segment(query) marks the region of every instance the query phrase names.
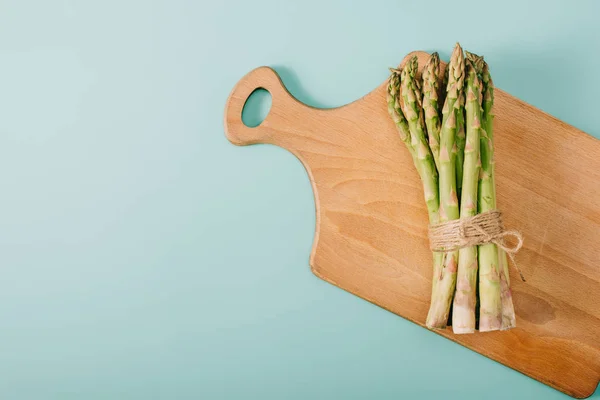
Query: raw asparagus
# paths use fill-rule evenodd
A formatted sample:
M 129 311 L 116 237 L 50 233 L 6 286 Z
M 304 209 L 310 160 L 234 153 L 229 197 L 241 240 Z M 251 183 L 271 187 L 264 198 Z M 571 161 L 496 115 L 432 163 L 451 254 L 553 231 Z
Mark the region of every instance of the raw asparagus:
M 495 192 L 495 179 L 493 155 L 493 121 L 494 87 L 489 70 L 488 64 L 484 61 L 482 71 L 483 95 L 483 128 L 487 136 L 490 147 L 488 154 L 488 158 L 491 162 L 491 186 L 494 190 L 490 193 L 494 194 L 493 207 L 496 207 Z M 504 330 L 512 328 L 516 326 L 516 320 L 510 284 L 507 255 L 502 249 L 498 249 L 498 257 L 500 280 L 500 293 L 502 314 L 501 329 Z
M 460 204 L 461 199 L 463 176 L 464 157 L 465 157 L 464 153 L 466 137 L 465 132 L 465 99 L 464 95 L 460 95 L 458 101 L 459 107 L 457 115 L 456 147 L 456 166 L 457 184 L 457 188 L 459 203 Z
M 401 107 L 403 100 L 400 94 L 401 90 L 401 72 L 392 68 L 387 93 L 388 111 L 396 125 L 401 139 L 405 144 L 413 158 L 413 161 L 422 181 L 425 200 L 427 205 L 429 220 L 431 224 L 439 223 L 438 172 L 433 163 L 430 150 L 423 138 L 422 119 L 416 99 L 419 97 L 418 90 L 412 90 L 410 82 L 414 77 L 418 63 L 415 58 L 410 61 L 405 68 L 408 81 L 405 93 L 407 98 L 415 98 L 414 102 L 404 105 L 409 107 L 407 113 L 413 121 L 409 122 L 413 127 L 412 131 Z M 432 288 L 436 284 L 442 260 L 442 254 L 438 252 L 433 252 L 433 272 Z
M 400 71 L 394 69 L 390 69 L 391 73 L 388 86 L 387 95 L 388 111 L 397 128 L 400 138 L 406 145 L 406 146 L 414 160 L 415 154 L 411 144 L 411 140 L 408 123 L 401 109 L 399 96 L 400 88 Z
M 456 184 L 456 159 L 455 146 L 457 126 L 457 116 L 460 109 L 460 104 L 458 100 L 463 90 L 464 78 L 464 57 L 462 49 L 457 42 L 451 57 L 448 73 L 447 95 L 442 112 L 442 121 L 440 135 L 440 152 L 439 159 L 440 163 L 439 180 L 440 222 L 457 219 L 459 218 L 459 208 Z M 426 322 L 428 328 L 443 328 L 447 326 L 450 308 L 455 288 L 456 278 L 458 251 L 443 252 L 443 264 L 437 284 L 432 295 L 432 299 Z
M 426 135 L 421 102 L 422 96 L 419 81 L 415 78 L 418 71 L 418 60 L 415 55 L 402 69 L 400 78 L 401 88 L 400 93 L 401 109 L 408 123 L 410 134 L 411 145 L 417 162 L 423 184 L 425 200 L 430 215 L 434 214 L 435 220 L 439 220 L 438 174 L 433 157 Z
M 439 171 L 440 166 L 439 161 L 439 135 L 440 131 L 439 106 L 439 90 L 440 62 L 438 53 L 434 52 L 430 57 L 424 68 L 422 73 L 423 87 L 423 110 L 425 114 L 425 120 L 427 131 L 429 146 L 433 155 L 436 167 Z
M 466 140 L 464 150 L 464 166 L 462 178 L 462 188 L 460 204 L 460 219 L 467 218 L 477 215 L 477 194 L 480 163 L 479 156 L 481 121 L 482 84 L 477 72 L 481 65 L 483 61 L 481 57 L 472 56 L 468 51 L 465 63 L 466 85 Z M 477 246 L 472 246 L 459 249 L 458 267 L 456 281 L 456 291 L 453 304 L 452 319 L 453 332 L 458 334 L 474 332 L 476 323 L 475 314 L 478 264 L 477 255 Z M 457 174 L 460 161 L 457 154 Z
M 479 272 L 479 296 L 480 304 L 479 331 L 483 332 L 501 329 L 503 318 L 503 311 L 501 295 L 500 269 L 498 248 L 494 243 L 480 245 L 478 250 Z M 480 138 L 481 168 L 479 183 L 478 209 L 479 213 L 496 209 L 496 201 L 494 169 L 493 126 L 493 116 L 492 112 L 493 102 L 493 85 L 486 62 L 484 63 L 482 72 L 483 90 L 483 127 Z M 512 306 L 512 299 L 509 300 Z

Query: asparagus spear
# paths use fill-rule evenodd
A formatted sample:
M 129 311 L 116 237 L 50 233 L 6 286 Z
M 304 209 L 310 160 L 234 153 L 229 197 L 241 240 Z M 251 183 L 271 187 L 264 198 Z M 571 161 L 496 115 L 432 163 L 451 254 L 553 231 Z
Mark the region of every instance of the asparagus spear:
M 482 71 L 483 93 L 483 128 L 487 136 L 490 149 L 488 151 L 488 159 L 491 163 L 491 177 L 490 177 L 492 192 L 494 196 L 493 207 L 496 207 L 495 194 L 495 183 L 493 155 L 493 120 L 494 86 L 490 74 L 488 64 L 484 61 Z M 516 319 L 510 286 L 507 255 L 502 249 L 498 249 L 498 256 L 500 280 L 500 292 L 502 315 L 501 329 L 504 330 L 512 328 L 516 326 Z
M 401 72 L 401 81 L 400 102 L 401 108 L 408 123 L 411 143 L 423 184 L 425 199 L 430 217 L 433 213 L 434 220 L 439 220 L 438 174 L 430 147 L 426 136 L 421 102 L 422 96 L 419 81 L 415 78 L 418 71 L 418 59 L 414 55 L 409 62 L 405 65 Z
M 400 94 L 401 84 L 401 72 L 392 68 L 387 93 L 388 111 L 397 127 L 401 139 L 407 147 L 412 157 L 416 168 L 422 180 L 425 199 L 427 205 L 430 224 L 439 223 L 438 173 L 432 161 L 430 150 L 423 138 L 422 123 L 422 117 L 419 123 L 418 104 L 409 104 L 408 114 L 412 120 L 411 124 L 415 133 L 413 136 L 401 106 L 403 99 Z M 436 284 L 442 260 L 442 254 L 438 252 L 433 252 L 433 263 L 434 269 L 432 287 Z M 415 58 L 406 65 L 408 79 L 414 78 L 415 70 L 418 66 L 418 62 Z M 406 97 L 415 98 L 415 103 L 418 96 L 418 90 L 409 90 L 412 85 L 408 84 Z
M 440 92 L 440 104 L 445 104 L 445 102 L 447 91 L 446 93 L 448 82 L 449 66 L 449 62 L 444 68 L 442 84 L 442 89 Z
M 510 285 L 507 256 L 506 252 L 501 249 L 498 249 L 499 262 L 500 266 L 501 304 L 502 302 L 502 319 L 501 330 L 507 330 L 516 327 L 516 318 Z
M 461 93 L 458 98 L 459 106 L 459 110 L 457 120 L 456 145 L 456 158 L 457 180 L 457 188 L 459 203 L 459 205 L 461 201 L 462 185 L 463 176 L 464 158 L 464 153 L 466 137 L 465 130 L 465 98 L 463 93 Z
M 406 145 L 414 161 L 415 153 L 412 147 L 408 123 L 401 109 L 399 100 L 400 84 L 400 72 L 395 69 L 390 69 L 391 73 L 388 86 L 387 95 L 388 111 L 397 128 L 400 138 Z
M 459 110 L 457 116 L 456 146 L 456 162 L 457 188 L 459 203 L 459 205 L 461 201 L 462 185 L 463 178 L 464 154 L 466 138 L 465 131 L 465 117 L 464 115 L 465 99 L 463 95 L 461 95 L 458 100 L 459 106 Z
M 462 191 L 460 205 L 460 218 L 468 218 L 477 214 L 477 194 L 480 163 L 479 155 L 480 141 L 481 119 L 482 84 L 477 72 L 483 62 L 482 58 L 466 52 L 467 56 L 465 63 L 466 85 L 466 142 L 464 150 L 464 172 L 462 178 Z M 456 282 L 456 291 L 453 304 L 452 324 L 453 332 L 458 334 L 475 332 L 475 314 L 478 264 L 477 255 L 477 246 L 472 246 L 459 249 L 458 268 Z
M 447 95 L 442 112 L 442 121 L 440 135 L 440 152 L 439 159 L 440 163 L 439 180 L 440 222 L 457 219 L 459 218 L 459 212 L 456 182 L 456 160 L 454 148 L 456 144 L 457 119 L 460 108 L 459 98 L 463 92 L 464 76 L 464 58 L 462 49 L 457 42 L 451 57 L 448 73 Z M 439 279 L 432 295 L 432 300 L 427 318 L 426 325 L 430 328 L 443 328 L 447 325 L 449 313 L 456 282 L 457 261 L 458 251 L 443 252 L 443 265 Z
M 492 243 L 479 246 L 478 254 L 479 268 L 480 314 L 479 330 L 483 332 L 497 330 L 503 326 L 503 310 L 501 290 L 500 274 L 504 275 L 504 282 L 508 285 L 507 274 L 500 270 L 498 247 Z M 493 147 L 493 116 L 492 112 L 493 102 L 493 83 L 490 77 L 487 63 L 484 63 L 482 72 L 483 90 L 483 127 L 480 138 L 481 168 L 479 183 L 478 209 L 480 213 L 495 209 L 496 205 Z M 510 320 L 509 299 L 512 307 L 512 299 L 507 292 L 504 297 L 507 303 L 507 321 Z
M 422 73 L 423 85 L 423 108 L 425 115 L 425 120 L 430 148 L 433 155 L 436 167 L 439 171 L 440 166 L 439 161 L 439 135 L 440 131 L 439 108 L 439 87 L 440 65 L 438 52 L 434 52 L 429 59 L 424 68 Z

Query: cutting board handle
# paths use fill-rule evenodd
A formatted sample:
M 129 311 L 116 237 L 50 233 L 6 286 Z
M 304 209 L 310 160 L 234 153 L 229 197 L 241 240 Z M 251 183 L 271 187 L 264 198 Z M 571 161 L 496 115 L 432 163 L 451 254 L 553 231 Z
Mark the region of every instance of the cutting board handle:
M 297 115 L 306 106 L 295 99 L 284 86 L 279 76 L 272 68 L 264 66 L 253 70 L 243 77 L 234 87 L 226 103 L 224 127 L 227 139 L 236 145 L 247 145 L 261 143 L 277 144 L 277 136 L 288 130 L 290 126 L 286 126 L 284 116 Z M 254 91 L 261 88 L 266 90 L 270 93 L 272 100 L 271 110 L 261 124 L 255 127 L 249 127 L 242 122 L 242 111 L 247 100 Z

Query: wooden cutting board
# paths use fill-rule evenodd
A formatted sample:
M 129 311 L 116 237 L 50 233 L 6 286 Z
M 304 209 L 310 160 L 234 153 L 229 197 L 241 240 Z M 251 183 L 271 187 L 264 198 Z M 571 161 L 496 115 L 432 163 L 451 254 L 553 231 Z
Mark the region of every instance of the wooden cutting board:
M 387 112 L 386 82 L 364 97 L 350 104 L 334 109 L 316 109 L 300 103 L 286 90 L 276 72 L 268 67 L 260 67 L 250 72 L 236 85 L 227 101 L 225 113 L 225 129 L 228 140 L 237 145 L 267 143 L 283 147 L 298 157 L 308 172 L 315 196 L 317 222 L 310 264 L 315 275 L 343 289 L 424 327 L 430 298 L 432 265 L 427 236 L 428 220 L 420 181 L 409 154 Z M 506 228 L 519 230 L 525 237 L 524 246 L 517 256 L 517 261 L 527 280 L 523 283 L 512 269 L 511 278 L 518 327 L 510 331 L 454 335 L 450 328 L 437 332 L 445 337 L 574 397 L 585 398 L 593 393 L 600 379 L 600 141 L 497 89 L 495 130 L 498 207 L 503 211 Z M 242 124 L 241 113 L 247 98 L 257 88 L 267 89 L 272 97 L 272 107 L 267 117 L 258 127 L 250 128 Z M 421 67 L 428 57 L 427 53 L 414 52 L 418 55 Z

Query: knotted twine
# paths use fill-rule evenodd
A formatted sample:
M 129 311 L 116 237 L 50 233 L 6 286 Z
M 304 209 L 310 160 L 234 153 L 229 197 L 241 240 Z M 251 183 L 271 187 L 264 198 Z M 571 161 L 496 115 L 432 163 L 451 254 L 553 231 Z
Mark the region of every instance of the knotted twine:
M 461 248 L 482 245 L 482 244 L 493 243 L 507 253 L 523 281 L 526 281 L 515 260 L 515 255 L 521 248 L 523 244 L 523 237 L 518 231 L 510 230 L 505 230 L 502 221 L 502 216 L 500 210 L 490 210 L 471 217 L 457 219 L 429 226 L 429 240 L 431 250 L 435 252 L 445 252 L 457 250 Z M 517 241 L 514 246 L 508 246 L 503 239 L 510 236 L 514 237 Z

